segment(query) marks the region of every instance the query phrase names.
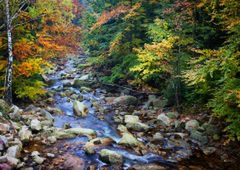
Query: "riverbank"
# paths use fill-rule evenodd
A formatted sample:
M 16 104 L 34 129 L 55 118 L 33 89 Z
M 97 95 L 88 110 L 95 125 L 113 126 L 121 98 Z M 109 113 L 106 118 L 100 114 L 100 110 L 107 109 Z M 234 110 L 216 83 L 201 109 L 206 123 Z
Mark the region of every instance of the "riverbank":
M 86 56 L 71 57 L 66 60 L 59 61 L 54 69 L 50 74 L 45 77 L 45 81 L 49 84 L 47 90 L 48 90 L 47 97 L 40 100 L 33 105 L 28 106 L 22 110 L 15 106 L 9 107 L 1 100 L 1 106 L 10 118 L 3 118 L 1 125 L 2 157 L 0 166 L 10 167 L 14 167 L 18 169 L 73 169 L 133 169 L 137 170 L 146 169 L 232 169 L 239 168 L 234 165 L 239 159 L 238 152 L 232 152 L 231 147 L 227 146 L 223 146 L 222 134 L 219 128 L 209 116 L 204 114 L 199 116 L 190 115 L 183 115 L 173 110 L 163 108 L 164 102 L 160 96 L 154 95 L 143 96 L 135 95 L 128 90 L 120 90 L 117 88 L 107 88 L 98 83 L 93 69 L 85 64 Z M 239 150 L 239 145 L 235 143 L 236 151 Z

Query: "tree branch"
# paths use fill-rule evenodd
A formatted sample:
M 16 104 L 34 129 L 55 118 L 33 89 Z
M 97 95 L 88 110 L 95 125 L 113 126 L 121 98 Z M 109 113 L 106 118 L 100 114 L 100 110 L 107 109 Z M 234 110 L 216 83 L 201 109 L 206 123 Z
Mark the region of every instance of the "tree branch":
M 19 9 L 17 10 L 15 14 L 11 17 L 11 22 L 16 18 L 17 18 L 19 14 L 23 9 L 24 7 L 27 3 L 27 1 L 23 1 L 20 5 Z

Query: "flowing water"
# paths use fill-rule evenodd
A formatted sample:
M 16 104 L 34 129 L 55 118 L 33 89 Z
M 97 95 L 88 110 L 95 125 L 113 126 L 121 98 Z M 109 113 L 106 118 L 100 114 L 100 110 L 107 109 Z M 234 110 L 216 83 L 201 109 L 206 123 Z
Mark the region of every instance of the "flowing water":
M 81 75 L 74 67 L 76 60 L 70 59 L 65 63 L 64 69 L 59 69 L 53 74 L 48 77 L 55 82 L 54 84 L 49 87 L 49 90 L 56 91 L 55 98 L 55 106 L 61 109 L 64 113 L 63 115 L 59 115 L 55 116 L 54 127 L 63 127 L 67 122 L 72 127 L 80 127 L 92 129 L 97 132 L 97 137 L 107 137 L 111 138 L 116 142 L 113 144 L 104 148 L 116 151 L 124 156 L 124 163 L 123 167 L 126 169 L 131 166 L 135 164 L 146 164 L 155 162 L 167 167 L 175 167 L 176 163 L 176 157 L 182 157 L 182 154 L 177 154 L 173 157 L 171 154 L 164 158 L 161 156 L 152 153 L 148 153 L 142 156 L 137 155 L 134 151 L 130 151 L 123 148 L 117 145 L 117 144 L 121 137 L 117 132 L 115 123 L 114 123 L 112 118 L 114 113 L 105 114 L 105 119 L 101 120 L 96 116 L 96 111 L 92 105 L 92 101 L 98 102 L 104 109 L 108 109 L 110 107 L 103 100 L 107 91 L 100 89 L 96 89 L 90 92 L 85 93 L 81 93 L 78 88 L 68 87 L 64 87 L 64 82 L 66 79 L 62 78 L 62 75 L 67 74 L 72 78 L 79 78 Z M 83 144 L 88 141 L 88 137 L 74 137 L 76 138 L 60 141 L 63 143 L 74 144 L 79 145 L 73 149 L 68 151 L 78 156 L 86 161 L 88 165 L 95 164 L 99 168 L 105 165 L 99 158 L 98 154 L 90 155 L 85 154 L 85 152 L 82 148 Z M 67 97 L 62 97 L 60 93 L 67 90 L 71 90 L 75 94 L 83 96 L 83 102 L 88 106 L 89 112 L 88 116 L 83 118 L 77 117 L 74 116 L 73 109 L 72 101 Z M 171 146 L 176 150 L 186 149 L 183 147 L 179 147 Z M 164 147 L 170 147 L 171 144 L 166 142 Z M 84 56 L 81 60 L 84 62 Z

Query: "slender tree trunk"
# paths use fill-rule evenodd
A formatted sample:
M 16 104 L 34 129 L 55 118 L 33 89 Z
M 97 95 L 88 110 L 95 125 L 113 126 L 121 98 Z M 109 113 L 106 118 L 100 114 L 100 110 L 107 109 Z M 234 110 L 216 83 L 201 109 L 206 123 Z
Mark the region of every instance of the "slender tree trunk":
M 8 48 L 8 62 L 6 72 L 5 82 L 4 87 L 4 98 L 8 103 L 12 104 L 12 80 L 13 64 L 13 60 L 12 43 L 12 33 L 11 31 L 12 27 L 12 23 L 10 13 L 9 0 L 5 0 L 5 4 L 6 22 L 7 30 Z

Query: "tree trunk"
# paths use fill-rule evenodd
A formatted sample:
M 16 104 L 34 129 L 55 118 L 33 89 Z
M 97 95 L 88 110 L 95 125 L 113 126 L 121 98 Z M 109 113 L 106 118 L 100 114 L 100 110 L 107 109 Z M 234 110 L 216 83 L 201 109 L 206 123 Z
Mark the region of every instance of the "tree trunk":
M 6 72 L 5 82 L 4 87 L 4 98 L 8 103 L 12 104 L 12 80 L 13 64 L 13 60 L 12 43 L 12 23 L 10 13 L 9 0 L 5 0 L 5 4 L 6 22 L 7 30 L 8 48 L 8 62 Z

